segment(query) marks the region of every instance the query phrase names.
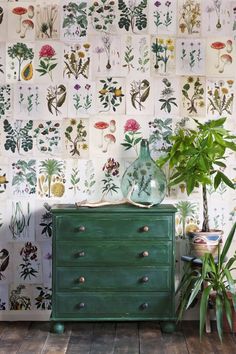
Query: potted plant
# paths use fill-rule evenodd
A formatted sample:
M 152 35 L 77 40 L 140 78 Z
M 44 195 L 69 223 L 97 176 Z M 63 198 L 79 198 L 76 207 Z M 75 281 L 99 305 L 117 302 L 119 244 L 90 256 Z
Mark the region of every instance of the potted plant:
M 173 173 L 170 177 L 170 181 L 169 186 L 184 183 L 189 196 L 196 187 L 202 187 L 203 215 L 203 222 L 201 231 L 204 235 L 200 237 L 197 235 L 199 242 L 204 243 L 206 239 L 206 232 L 210 232 L 209 223 L 207 195 L 207 186 L 213 185 L 215 189 L 223 182 L 231 188 L 235 189 L 233 182 L 227 177 L 223 171 L 226 167 L 225 161 L 227 156 L 227 150 L 236 151 L 235 137 L 229 131 L 224 128 L 225 118 L 209 121 L 202 123 L 194 119 L 196 125 L 196 129 L 191 129 L 183 128 L 179 129 L 176 135 L 172 135 L 170 139 L 173 143 L 166 156 L 159 159 L 156 163 L 161 167 L 169 161 L 169 166 Z M 215 241 L 216 238 L 214 229 L 214 236 L 208 239 Z M 217 242 L 215 248 L 217 252 Z
M 232 243 L 236 228 L 236 222 L 235 222 L 227 238 L 222 251 L 218 244 L 218 259 L 215 261 L 211 253 L 205 253 L 201 259 L 203 263 L 199 266 L 194 268 L 192 263 L 188 263 L 184 273 L 177 289 L 177 293 L 180 292 L 179 304 L 177 310 L 178 321 L 182 319 L 185 310 L 186 310 L 198 301 L 200 294 L 200 339 L 202 336 L 206 320 L 206 314 L 208 309 L 209 301 L 213 302 L 213 305 L 215 309 L 216 317 L 217 329 L 220 340 L 222 341 L 223 325 L 223 314 L 224 314 L 232 331 L 232 315 L 236 313 L 236 289 L 235 284 L 236 282 L 233 278 L 232 273 L 236 259 L 236 250 L 233 255 L 234 256 L 228 257 L 228 252 Z M 232 310 L 231 302 L 233 306 Z

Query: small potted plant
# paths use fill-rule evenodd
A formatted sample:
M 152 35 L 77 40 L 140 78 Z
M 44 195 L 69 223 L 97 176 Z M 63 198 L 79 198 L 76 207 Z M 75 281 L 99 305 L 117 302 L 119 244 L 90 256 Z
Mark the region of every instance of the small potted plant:
M 169 186 L 185 183 L 187 194 L 189 195 L 193 192 L 194 188 L 202 187 L 203 215 L 203 222 L 200 236 L 192 233 L 192 245 L 196 239 L 196 244 L 203 244 L 210 240 L 209 245 L 212 242 L 217 253 L 217 245 L 221 237 L 222 231 L 218 231 L 218 236 L 215 229 L 212 235 L 208 236 L 210 231 L 209 224 L 209 219 L 207 195 L 207 186 L 213 185 L 216 190 L 222 181 L 229 187 L 235 189 L 233 182 L 223 172 L 226 167 L 225 161 L 227 156 L 227 150 L 236 151 L 236 136 L 233 136 L 229 131 L 224 128 L 225 118 L 209 121 L 202 123 L 194 119 L 196 125 L 196 129 L 191 129 L 183 128 L 179 129 L 176 135 L 172 135 L 170 139 L 173 143 L 166 156 L 156 161 L 160 168 L 169 161 L 169 166 L 173 173 L 170 177 L 170 181 Z M 204 253 L 198 253 L 194 256 L 200 256 Z M 209 247 L 205 249 L 208 251 Z
M 232 272 L 235 268 L 236 256 L 236 250 L 233 255 L 234 256 L 228 257 L 228 252 L 232 243 L 236 228 L 236 222 L 235 222 L 227 238 L 222 251 L 218 244 L 218 259 L 215 261 L 211 253 L 205 253 L 201 260 L 202 264 L 194 268 L 192 263 L 187 263 L 184 273 L 177 289 L 177 293 L 181 292 L 177 312 L 178 320 L 181 320 L 185 311 L 200 299 L 200 325 L 199 327 L 201 339 L 203 332 L 206 321 L 206 314 L 208 310 L 209 303 L 211 303 L 215 310 L 218 335 L 222 342 L 223 330 L 223 317 L 226 317 L 230 329 L 233 330 L 232 318 L 236 316 L 236 281 L 233 279 Z

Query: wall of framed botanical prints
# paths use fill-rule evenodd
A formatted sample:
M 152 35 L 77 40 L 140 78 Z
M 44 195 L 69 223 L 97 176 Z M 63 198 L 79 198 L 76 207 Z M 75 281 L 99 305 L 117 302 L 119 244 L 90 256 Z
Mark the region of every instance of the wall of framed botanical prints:
M 235 112 L 236 34 L 236 1 L 218 0 L 160 0 L 90 0 L 12 1 L 0 0 L 0 247 L 0 319 L 33 319 L 48 318 L 51 307 L 51 241 L 52 235 L 51 206 L 56 203 L 74 203 L 82 200 L 97 201 L 104 195 L 107 200 L 121 199 L 120 181 L 123 173 L 129 164 L 138 156 L 140 138 L 149 138 L 151 154 L 154 159 L 166 153 L 170 144 L 170 135 L 180 127 L 192 126 L 194 117 L 200 121 L 226 116 L 228 128 L 236 133 Z M 176 204 L 178 211 L 176 218 L 176 239 L 182 241 L 182 236 L 192 226 L 200 223 L 200 191 L 187 196 L 184 184 L 170 190 L 163 202 Z M 226 235 L 236 218 L 236 194 L 221 184 L 217 191 L 209 188 L 210 220 L 212 228 L 222 228 Z M 236 155 L 230 155 L 227 161 L 228 174 L 236 184 Z

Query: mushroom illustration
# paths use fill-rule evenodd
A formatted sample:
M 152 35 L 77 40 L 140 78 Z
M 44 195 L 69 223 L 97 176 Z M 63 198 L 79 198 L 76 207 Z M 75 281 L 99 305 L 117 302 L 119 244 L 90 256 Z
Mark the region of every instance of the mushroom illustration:
M 219 73 L 223 73 L 224 71 L 225 65 L 231 64 L 232 62 L 232 57 L 228 54 L 223 54 L 220 58 L 221 62 L 223 63 L 221 68 L 219 69 Z
M 105 147 L 103 148 L 103 152 L 106 153 L 108 149 L 108 147 L 111 143 L 112 144 L 116 142 L 116 139 L 114 135 L 112 134 L 106 134 L 104 137 L 104 139 L 106 143 Z
M 31 20 L 34 16 L 34 7 L 35 6 L 31 5 L 29 6 L 28 7 L 28 16 Z
M 211 44 L 211 48 L 217 50 L 217 55 L 218 59 L 217 60 L 217 64 L 214 65 L 216 66 L 214 67 L 219 68 L 220 64 L 220 51 L 225 48 L 225 43 L 221 42 L 214 42 Z
M 233 44 L 232 40 L 227 40 L 226 45 L 226 49 L 227 53 L 231 53 L 233 49 Z
M 22 16 L 27 13 L 27 9 L 23 7 L 15 7 L 14 9 L 13 7 L 12 13 L 18 16 L 18 28 L 17 26 L 16 32 L 19 33 L 21 32 L 21 24 Z
M 103 121 L 98 121 L 100 122 L 96 122 L 94 125 L 94 128 L 101 130 L 101 140 L 99 145 L 97 146 L 100 148 L 102 148 L 103 144 L 103 140 L 104 130 L 108 128 L 109 126 L 109 124 L 108 123 Z
M 30 19 L 26 19 L 22 21 L 22 23 L 23 29 L 21 33 L 20 38 L 25 38 L 26 33 L 28 30 L 32 30 L 34 28 L 34 24 Z
M 109 128 L 111 133 L 114 133 L 116 130 L 116 121 L 115 120 L 111 120 L 110 123 L 110 128 Z

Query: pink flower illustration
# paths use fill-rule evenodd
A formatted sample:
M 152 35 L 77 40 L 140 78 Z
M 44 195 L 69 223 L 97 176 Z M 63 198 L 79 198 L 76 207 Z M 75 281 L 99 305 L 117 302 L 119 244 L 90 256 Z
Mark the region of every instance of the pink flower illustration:
M 140 125 L 139 124 L 135 119 L 128 119 L 125 124 L 124 128 L 124 132 L 136 132 L 140 129 Z
M 50 45 L 45 45 L 40 49 L 39 56 L 40 58 L 44 57 L 45 58 L 51 58 L 56 55 L 54 48 Z

